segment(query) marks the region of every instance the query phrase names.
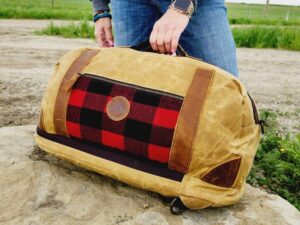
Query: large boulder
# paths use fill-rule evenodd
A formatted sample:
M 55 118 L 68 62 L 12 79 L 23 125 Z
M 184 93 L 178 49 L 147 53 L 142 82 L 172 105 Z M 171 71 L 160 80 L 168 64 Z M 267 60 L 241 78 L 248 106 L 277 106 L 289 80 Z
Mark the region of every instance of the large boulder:
M 0 224 L 24 224 L 28 225 L 65 224 L 75 225 L 96 224 L 104 225 L 109 224 L 123 224 L 176 225 L 182 224 L 186 225 L 201 224 L 250 224 L 273 225 L 300 224 L 300 214 L 298 210 L 279 196 L 273 195 L 247 185 L 247 189 L 245 195 L 240 202 L 235 205 L 223 208 L 213 209 L 213 208 L 196 211 L 188 211 L 179 216 L 172 215 L 169 211 L 168 205 L 159 195 L 133 188 L 127 185 L 85 170 L 51 156 L 38 149 L 34 143 L 35 126 L 0 127 Z

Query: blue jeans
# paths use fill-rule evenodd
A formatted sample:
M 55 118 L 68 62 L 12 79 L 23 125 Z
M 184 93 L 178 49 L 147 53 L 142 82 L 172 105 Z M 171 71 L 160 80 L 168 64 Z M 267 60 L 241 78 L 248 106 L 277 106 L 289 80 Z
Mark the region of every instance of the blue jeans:
M 197 8 L 191 18 L 187 27 L 180 37 L 179 43 L 189 55 L 199 58 L 206 62 L 217 66 L 237 77 L 238 77 L 238 71 L 237 67 L 235 43 L 231 32 L 227 17 L 227 10 L 223 0 L 198 0 Z M 154 24 L 166 11 L 172 0 L 111 0 L 112 15 L 116 46 L 129 46 L 138 44 L 145 41 L 149 40 L 150 35 Z

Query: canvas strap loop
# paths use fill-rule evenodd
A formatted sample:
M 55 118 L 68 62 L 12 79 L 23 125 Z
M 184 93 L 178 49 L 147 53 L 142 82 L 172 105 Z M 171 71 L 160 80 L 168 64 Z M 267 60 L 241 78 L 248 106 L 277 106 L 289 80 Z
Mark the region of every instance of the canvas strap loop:
M 193 140 L 196 133 L 199 119 L 206 97 L 207 93 L 212 82 L 215 71 L 212 70 L 198 69 L 193 79 L 183 103 L 178 119 L 176 128 L 172 144 L 170 157 L 169 164 L 169 168 L 175 170 L 179 172 L 186 173 L 188 170 L 191 157 Z

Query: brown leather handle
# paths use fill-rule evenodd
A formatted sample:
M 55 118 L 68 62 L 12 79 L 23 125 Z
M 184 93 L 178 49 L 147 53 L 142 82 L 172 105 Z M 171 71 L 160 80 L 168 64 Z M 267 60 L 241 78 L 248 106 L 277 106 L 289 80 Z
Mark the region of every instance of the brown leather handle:
M 131 48 L 139 51 L 150 52 L 155 52 L 152 48 L 149 42 L 150 41 L 145 41 L 147 42 L 143 42 L 139 44 L 129 47 Z M 178 45 L 176 52 L 178 57 L 179 56 L 188 57 L 188 56 L 187 52 L 183 49 L 181 45 Z

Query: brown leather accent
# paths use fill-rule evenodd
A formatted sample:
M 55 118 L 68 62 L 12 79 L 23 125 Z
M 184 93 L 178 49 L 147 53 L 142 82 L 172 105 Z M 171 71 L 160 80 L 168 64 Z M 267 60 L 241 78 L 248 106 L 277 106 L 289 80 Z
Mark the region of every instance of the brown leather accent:
M 62 82 L 59 89 L 55 105 L 54 114 L 54 123 L 55 129 L 57 134 L 61 135 L 68 136 L 66 125 L 66 120 L 67 106 L 70 94 L 70 90 L 71 88 L 78 78 L 78 73 L 79 73 L 86 67 L 93 57 L 97 55 L 98 54 L 100 50 L 93 49 L 91 50 L 86 50 L 83 52 L 81 54 L 73 63 L 68 69 Z
M 119 121 L 124 119 L 129 114 L 130 108 L 130 104 L 128 100 L 125 97 L 121 96 L 115 96 L 108 102 L 106 108 L 106 112 L 109 118 L 115 121 Z
M 230 187 L 233 185 L 240 167 L 241 159 L 242 158 L 238 158 L 233 160 L 232 160 L 222 164 L 214 168 L 202 177 L 201 179 L 211 184 L 224 187 Z
M 64 85 L 63 83 L 62 88 L 65 92 L 69 92 L 70 90 L 73 86 L 77 80 L 80 76 L 78 73 L 75 73 L 69 80 L 65 80 Z
M 171 153 L 169 163 L 169 168 L 180 172 L 185 173 L 188 171 L 191 156 L 192 146 L 193 141 L 197 127 L 200 113 L 201 113 L 208 90 L 213 78 L 214 71 L 202 69 L 198 69 L 193 79 L 183 103 L 178 119 L 176 128 L 173 140 L 171 149 Z

